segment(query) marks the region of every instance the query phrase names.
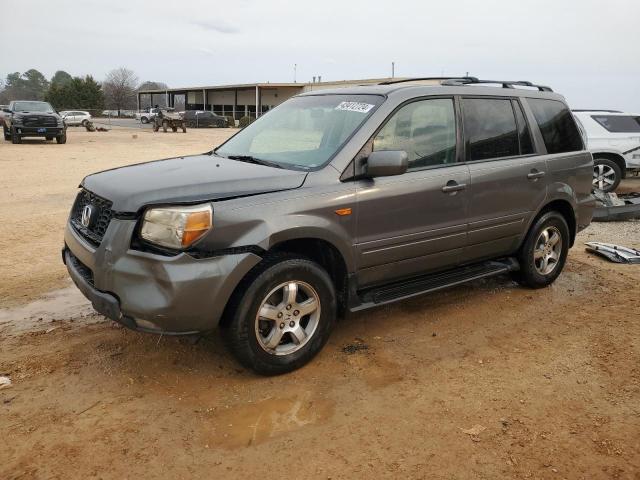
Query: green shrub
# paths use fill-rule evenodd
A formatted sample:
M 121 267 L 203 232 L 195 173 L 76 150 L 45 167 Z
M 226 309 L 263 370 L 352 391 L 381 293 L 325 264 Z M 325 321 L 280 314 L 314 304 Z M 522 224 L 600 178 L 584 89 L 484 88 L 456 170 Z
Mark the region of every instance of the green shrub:
M 243 116 L 239 121 L 239 126 L 240 128 L 244 128 L 249 125 L 254 121 L 255 121 L 255 117 L 251 116 Z

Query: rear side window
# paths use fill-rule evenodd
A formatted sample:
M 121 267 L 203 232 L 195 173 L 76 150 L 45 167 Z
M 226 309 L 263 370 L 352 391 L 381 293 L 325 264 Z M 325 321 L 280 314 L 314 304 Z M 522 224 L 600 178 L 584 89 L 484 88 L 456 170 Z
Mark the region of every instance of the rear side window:
M 519 145 L 518 132 L 511 99 L 473 98 L 463 98 L 462 102 L 466 157 L 466 161 L 484 160 L 503 157 L 515 156 L 519 155 Z
M 631 116 L 611 115 L 593 115 L 592 118 L 603 127 L 610 132 L 615 133 L 636 133 L 640 132 L 640 121 L 636 118 Z
M 572 114 L 563 102 L 553 100 L 528 98 L 527 100 L 530 105 L 543 137 L 547 152 L 551 154 L 578 151 L 584 148 L 581 136 Z

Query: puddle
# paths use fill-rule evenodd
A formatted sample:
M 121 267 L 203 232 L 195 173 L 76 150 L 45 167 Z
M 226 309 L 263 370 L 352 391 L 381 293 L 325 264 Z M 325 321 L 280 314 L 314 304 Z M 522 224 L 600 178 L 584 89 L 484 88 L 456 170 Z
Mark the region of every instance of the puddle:
M 308 393 L 300 397 L 286 398 L 273 398 L 229 409 L 216 416 L 216 427 L 214 436 L 210 440 L 210 444 L 230 449 L 244 447 L 262 443 L 272 438 L 312 425 L 324 422 L 333 415 L 334 405 L 332 401 Z
M 47 294 L 42 298 L 32 302 L 12 308 L 0 309 L 0 329 L 5 333 L 23 333 L 28 331 L 39 330 L 43 328 L 51 328 L 51 321 L 82 319 L 83 323 L 94 323 L 102 321 L 103 317 L 96 314 L 90 303 L 74 285 L 66 288 L 54 291 Z

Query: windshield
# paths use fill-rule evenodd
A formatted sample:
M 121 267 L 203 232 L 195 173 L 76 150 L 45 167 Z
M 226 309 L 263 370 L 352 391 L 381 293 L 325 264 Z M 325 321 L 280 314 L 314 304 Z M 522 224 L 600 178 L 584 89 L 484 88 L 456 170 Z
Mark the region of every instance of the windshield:
M 335 155 L 346 141 L 376 109 L 385 98 L 377 95 L 336 95 L 305 96 L 292 98 L 263 116 L 237 134 L 216 150 L 215 154 L 226 157 L 251 157 L 258 160 L 265 160 L 287 168 L 315 169 L 324 165 Z
M 19 112 L 52 112 L 54 111 L 52 107 L 49 103 L 45 102 L 29 101 L 20 101 L 13 104 L 13 110 Z

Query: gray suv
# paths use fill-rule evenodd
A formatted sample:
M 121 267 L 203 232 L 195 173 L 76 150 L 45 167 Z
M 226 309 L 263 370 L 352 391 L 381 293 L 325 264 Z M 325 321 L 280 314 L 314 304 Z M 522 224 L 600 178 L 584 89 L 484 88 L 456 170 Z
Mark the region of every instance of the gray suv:
M 98 312 L 134 330 L 175 335 L 199 335 L 219 326 L 229 347 L 242 364 L 262 374 L 280 374 L 304 365 L 323 347 L 338 316 L 490 276 L 509 273 L 520 283 L 534 289 L 551 284 L 560 275 L 577 232 L 590 224 L 594 203 L 591 191 L 593 162 L 564 98 L 547 88 L 526 82 L 486 81 L 468 77 L 438 80 L 438 85 L 420 84 L 421 79 L 300 94 L 274 109 L 209 153 L 117 168 L 85 177 L 66 226 L 63 258 L 72 279 Z

